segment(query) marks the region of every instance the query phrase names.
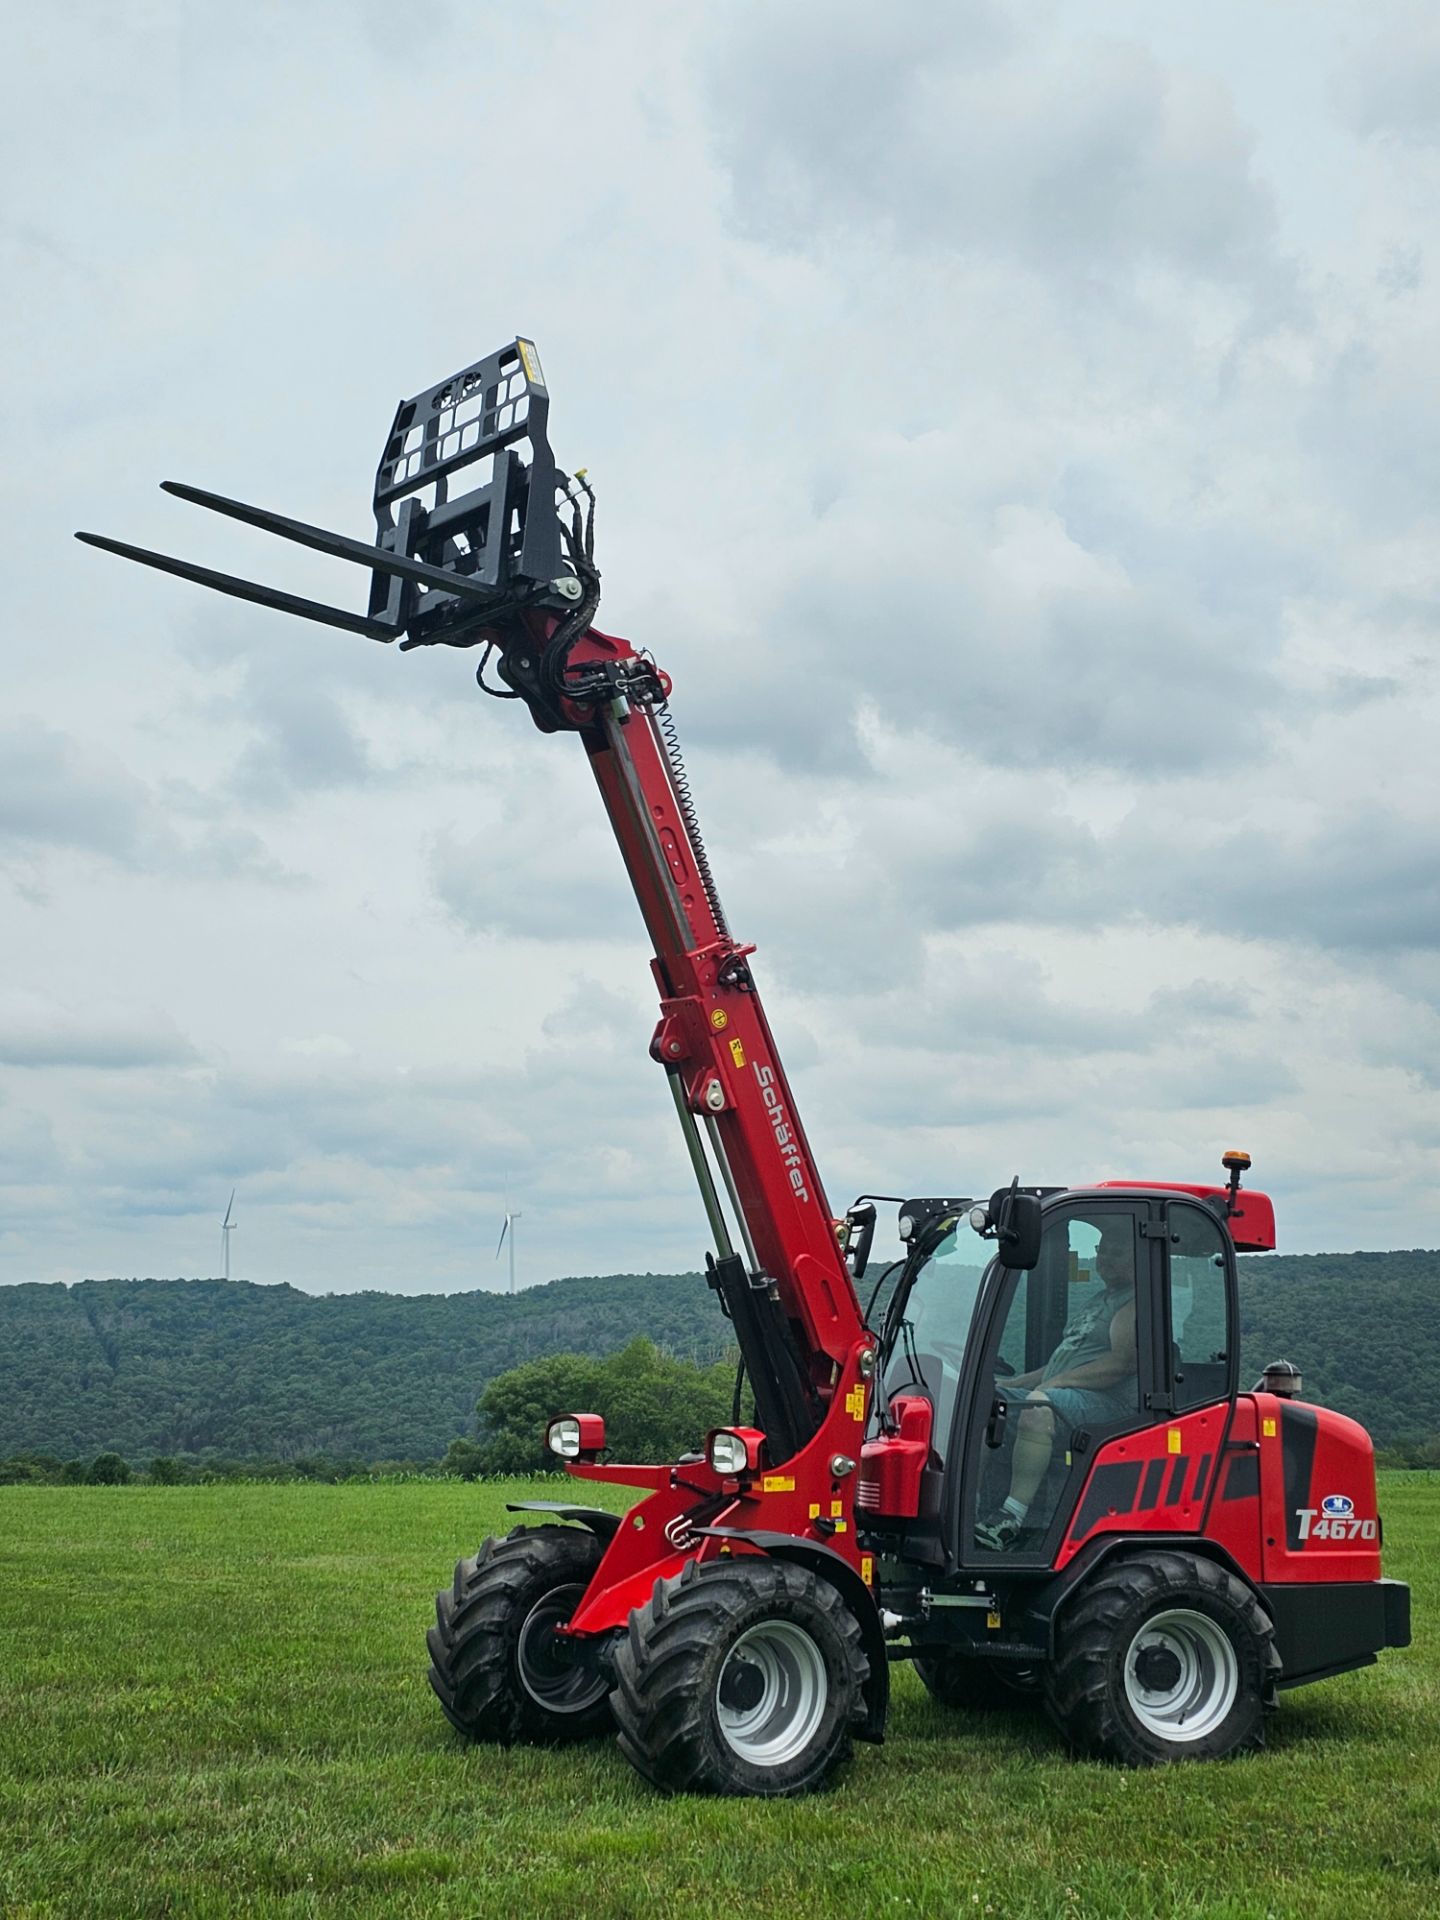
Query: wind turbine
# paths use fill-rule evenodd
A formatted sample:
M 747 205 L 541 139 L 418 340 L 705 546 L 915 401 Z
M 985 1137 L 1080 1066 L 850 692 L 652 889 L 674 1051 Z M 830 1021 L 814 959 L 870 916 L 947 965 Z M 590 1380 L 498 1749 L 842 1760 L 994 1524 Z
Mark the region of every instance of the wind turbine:
M 228 1281 L 230 1277 L 230 1252 L 229 1237 L 236 1229 L 236 1223 L 232 1217 L 235 1193 L 233 1188 L 222 1224 L 222 1240 L 224 1271 L 224 1278 Z
M 515 1223 L 524 1216 L 518 1211 L 511 1211 L 507 1208 L 495 1257 L 497 1261 L 508 1234 L 509 1242 L 509 1291 L 512 1296 L 515 1291 L 515 1246 L 516 1240 Z

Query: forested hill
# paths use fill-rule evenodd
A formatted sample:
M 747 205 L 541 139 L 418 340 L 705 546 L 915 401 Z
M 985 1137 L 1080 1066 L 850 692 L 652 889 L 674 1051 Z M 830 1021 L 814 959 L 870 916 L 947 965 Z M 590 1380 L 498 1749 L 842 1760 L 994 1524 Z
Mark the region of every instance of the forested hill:
M 0 1287 L 0 1456 L 39 1449 L 67 1458 L 112 1448 L 128 1458 L 213 1451 L 234 1458 L 285 1458 L 315 1454 L 368 1460 L 437 1458 L 454 1437 L 473 1430 L 476 1397 L 492 1377 L 528 1359 L 561 1351 L 611 1352 L 643 1330 L 661 1348 L 681 1357 L 710 1361 L 729 1351 L 728 1326 L 701 1275 L 643 1275 L 563 1280 L 508 1296 L 488 1292 L 403 1296 L 375 1292 L 314 1296 L 285 1285 L 263 1286 L 219 1280 L 113 1280 Z
M 1272 1359 L 1289 1359 L 1302 1368 L 1304 1397 L 1361 1420 L 1379 1445 L 1440 1437 L 1440 1250 L 1373 1253 L 1246 1256 L 1239 1261 L 1243 1366 L 1247 1383 Z
M 213 1453 L 235 1458 L 434 1459 L 456 1435 L 473 1431 L 474 1401 L 491 1378 L 524 1360 L 563 1350 L 607 1354 L 642 1332 L 671 1354 L 708 1362 L 727 1352 L 729 1329 L 701 1275 L 569 1278 L 510 1297 L 490 1293 L 403 1296 L 371 1293 L 315 1297 L 292 1288 L 210 1280 L 114 1280 L 0 1287 L 0 1456 L 40 1449 L 66 1459 L 112 1448 L 134 1461 L 158 1454 Z M 1440 1251 L 1248 1257 L 1241 1261 L 1243 1364 L 1248 1382 L 1269 1359 L 1286 1358 L 1302 1366 L 1306 1395 L 1362 1420 L 1380 1444 L 1440 1435 Z

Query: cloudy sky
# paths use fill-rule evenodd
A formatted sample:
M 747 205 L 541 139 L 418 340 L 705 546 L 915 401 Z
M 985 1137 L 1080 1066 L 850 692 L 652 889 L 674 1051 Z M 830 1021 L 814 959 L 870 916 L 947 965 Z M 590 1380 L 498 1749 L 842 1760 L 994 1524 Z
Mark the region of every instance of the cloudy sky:
M 524 330 L 544 355 L 557 456 L 597 482 L 605 625 L 652 649 L 676 680 L 674 706 L 730 922 L 761 947 L 756 969 L 835 1207 L 856 1191 L 975 1192 L 1007 1179 L 1208 1178 L 1228 1145 L 1251 1150 L 1292 1251 L 1440 1245 L 1440 868 L 1436 856 L 1440 567 L 1440 35 L 1432 8 L 1301 0 L 1164 9 L 1149 3 L 532 5 L 67 0 L 11 15 L 2 88 L 5 698 L 0 714 L 0 1280 L 218 1272 L 220 1213 L 238 1187 L 234 1274 L 321 1290 L 491 1288 L 503 1208 L 521 1208 L 521 1278 L 697 1265 L 705 1241 L 663 1080 L 645 1054 L 654 1014 L 644 939 L 577 745 L 474 693 L 470 655 L 396 651 L 214 597 L 72 544 L 89 526 L 359 607 L 362 577 L 176 503 L 155 483 L 181 478 L 368 537 L 371 478 L 395 403 Z

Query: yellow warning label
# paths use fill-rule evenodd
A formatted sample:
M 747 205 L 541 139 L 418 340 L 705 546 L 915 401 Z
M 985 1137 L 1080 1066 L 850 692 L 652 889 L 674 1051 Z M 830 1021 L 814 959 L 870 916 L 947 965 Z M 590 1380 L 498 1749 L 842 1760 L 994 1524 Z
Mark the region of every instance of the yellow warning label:
M 767 1474 L 762 1477 L 762 1492 L 767 1493 L 779 1493 L 792 1492 L 796 1489 L 794 1476 L 779 1474 Z
M 729 1049 L 734 1063 L 737 1068 L 743 1068 L 746 1063 L 746 1057 L 742 1042 L 739 1037 L 734 1037 L 729 1044 Z
M 821 1507 L 819 1502 L 811 1502 L 808 1510 L 809 1518 L 813 1520 L 819 1518 L 821 1513 Z
M 842 1515 L 844 1511 L 844 1505 L 842 1500 L 834 1499 L 831 1503 L 831 1517 L 838 1517 Z
M 837 1534 L 842 1534 L 848 1531 L 848 1524 L 843 1518 L 835 1522 L 833 1531 Z
M 1182 1450 L 1182 1434 L 1179 1428 L 1169 1428 L 1167 1438 L 1168 1450 L 1170 1454 L 1179 1454 Z
M 1277 1436 L 1277 1423 L 1274 1417 L 1266 1417 L 1262 1423 L 1262 1432 L 1264 1437 L 1273 1438 Z
M 989 1630 L 999 1630 L 1002 1625 L 1002 1615 L 996 1611 L 987 1612 L 986 1625 Z
M 537 354 L 533 344 L 523 339 L 517 339 L 517 347 L 527 380 L 530 384 L 543 389 L 545 385 Z
M 714 1030 L 720 1031 L 729 1025 L 729 1015 L 723 1008 L 715 1008 L 710 1015 L 710 1022 Z
M 865 1414 L 865 1391 L 863 1386 L 857 1382 L 847 1394 L 844 1404 L 851 1417 L 857 1421 L 863 1421 Z
M 863 1555 L 861 1559 L 861 1575 L 864 1582 L 868 1585 L 873 1585 L 873 1556 Z

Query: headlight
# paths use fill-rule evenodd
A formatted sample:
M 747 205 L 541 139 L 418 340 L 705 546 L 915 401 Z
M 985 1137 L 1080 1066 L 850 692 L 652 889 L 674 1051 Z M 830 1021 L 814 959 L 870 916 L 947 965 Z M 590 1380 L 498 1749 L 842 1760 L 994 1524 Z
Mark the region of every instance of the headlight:
M 914 1234 L 915 1224 L 913 1219 L 909 1214 L 899 1216 L 898 1229 L 899 1236 L 902 1241 L 908 1241 Z
M 721 1429 L 711 1435 L 708 1448 L 709 1462 L 713 1470 L 723 1476 L 732 1477 L 740 1475 L 753 1465 L 751 1442 L 744 1433 Z
M 990 1224 L 989 1210 L 983 1205 L 977 1205 L 970 1209 L 968 1216 L 969 1225 L 978 1233 L 982 1234 L 986 1232 Z

